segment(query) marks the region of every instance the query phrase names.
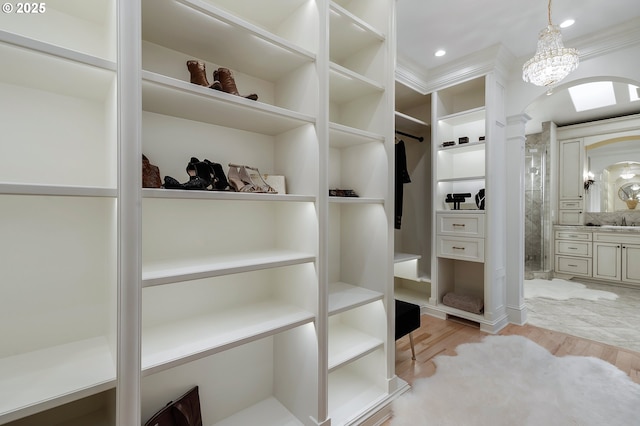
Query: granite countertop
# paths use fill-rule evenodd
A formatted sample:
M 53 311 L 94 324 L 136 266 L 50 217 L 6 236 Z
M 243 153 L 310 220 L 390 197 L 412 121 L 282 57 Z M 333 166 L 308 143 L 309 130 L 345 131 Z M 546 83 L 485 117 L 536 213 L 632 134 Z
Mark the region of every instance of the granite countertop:
M 594 232 L 604 232 L 627 233 L 640 233 L 640 226 L 618 226 L 608 225 L 598 226 L 576 225 L 554 225 L 554 229 L 559 230 L 587 231 Z

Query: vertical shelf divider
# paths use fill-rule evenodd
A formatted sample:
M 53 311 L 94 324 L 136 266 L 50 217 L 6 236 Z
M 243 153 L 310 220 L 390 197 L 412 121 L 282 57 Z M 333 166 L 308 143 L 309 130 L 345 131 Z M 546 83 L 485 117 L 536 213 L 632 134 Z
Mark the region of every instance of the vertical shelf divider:
M 141 250 L 141 189 L 142 185 L 141 160 L 141 83 L 141 0 L 118 0 L 118 82 L 118 198 L 118 283 L 117 354 L 116 421 L 117 425 L 138 424 L 141 417 L 140 392 L 141 368 L 141 319 L 142 315 L 141 300 L 142 257 Z

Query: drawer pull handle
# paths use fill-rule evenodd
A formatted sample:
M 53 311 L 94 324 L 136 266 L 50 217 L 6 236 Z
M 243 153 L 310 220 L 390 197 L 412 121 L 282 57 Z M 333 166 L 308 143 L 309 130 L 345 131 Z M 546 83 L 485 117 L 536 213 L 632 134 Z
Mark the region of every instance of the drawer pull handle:
M 570 264 L 567 265 L 570 267 L 578 267 L 578 265 Z
M 451 225 L 454 227 L 464 227 L 467 225 L 463 224 L 455 224 L 455 223 Z
M 577 247 L 568 247 L 569 250 L 577 250 Z
M 453 246 L 452 249 L 457 250 L 465 250 L 465 247 L 459 247 Z

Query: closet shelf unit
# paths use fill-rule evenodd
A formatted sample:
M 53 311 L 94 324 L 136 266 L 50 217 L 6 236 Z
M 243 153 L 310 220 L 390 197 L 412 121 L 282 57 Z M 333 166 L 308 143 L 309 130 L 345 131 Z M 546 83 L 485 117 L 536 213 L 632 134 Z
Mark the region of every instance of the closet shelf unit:
M 392 195 L 392 89 L 393 69 L 390 65 L 393 37 L 389 13 L 393 6 L 387 1 L 340 0 L 329 2 L 328 147 L 328 189 L 352 189 L 359 197 L 328 197 L 327 237 L 329 298 L 328 303 L 327 369 L 328 373 L 328 409 L 331 424 L 360 424 L 388 401 L 389 392 L 400 392 L 389 361 L 393 359 L 390 332 L 391 274 L 392 235 L 390 219 L 393 211 Z M 392 373 L 385 378 L 384 370 Z M 380 251 L 372 247 L 386 247 Z
M 2 143 L 0 162 L 0 224 L 5 325 L 1 326 L 4 343 L 0 352 L 0 393 L 8 396 L 0 406 L 0 424 L 26 426 L 53 423 L 60 426 L 140 424 L 188 388 L 199 385 L 203 422 L 208 425 L 372 425 L 388 412 L 391 401 L 408 388 L 395 377 L 392 329 L 392 213 L 394 0 L 98 0 L 88 3 L 53 0 L 46 2 L 46 13 L 28 20 L 6 13 L 0 23 L 0 53 L 8 65 L 0 69 Z M 286 193 L 274 194 L 142 188 L 133 193 L 125 177 L 141 175 L 140 152 L 166 176 L 187 182 L 186 164 L 194 157 L 223 165 L 240 164 L 258 168 L 263 175 L 285 176 Z M 190 83 L 189 60 L 203 61 L 210 83 L 219 68 L 229 68 L 241 96 Z M 129 61 L 141 63 L 134 74 L 141 91 L 122 92 L 134 69 Z M 129 130 L 122 111 L 136 111 L 139 137 Z M 122 273 L 123 253 L 138 253 L 133 272 Z M 328 197 L 329 188 L 354 189 L 358 198 Z M 122 365 L 140 365 L 138 377 L 118 377 Z M 131 330 L 141 330 L 133 345 L 117 346 L 132 335 Z M 124 10 L 140 18 L 123 26 Z M 242 96 L 256 93 L 257 102 Z
M 500 73 L 494 70 L 487 74 L 435 92 L 432 103 L 434 120 L 437 124 L 433 129 L 433 165 L 435 178 L 433 184 L 434 204 L 436 213 L 433 219 L 434 240 L 432 265 L 434 273 L 432 294 L 433 304 L 428 307 L 430 313 L 445 318 L 452 316 L 476 322 L 483 330 L 494 333 L 506 325 L 504 269 L 505 255 L 501 240 L 506 237 L 497 224 L 504 219 L 504 194 L 500 187 L 504 183 L 505 165 L 499 161 L 505 140 L 505 117 L 501 115 L 504 110 L 504 84 L 501 80 Z M 450 304 L 444 305 L 444 299 L 448 295 L 452 298 L 472 298 L 482 303 L 482 311 L 466 311 Z M 446 200 L 449 194 L 469 194 L 458 208 Z M 475 198 L 482 190 L 486 190 L 485 207 L 480 209 Z M 491 174 L 487 173 L 487 164 L 492 164 Z M 444 142 L 453 142 L 453 146 L 444 146 Z
M 0 126 L 4 130 L 0 148 L 0 223 L 1 285 L 3 293 L 0 362 L 0 425 L 40 412 L 58 412 L 57 407 L 102 394 L 115 387 L 116 279 L 116 121 L 114 110 L 116 102 L 115 22 L 114 2 L 98 0 L 89 8 L 75 8 L 61 1 L 46 2 L 46 13 L 29 15 L 3 14 L 0 24 L 0 53 L 4 64 L 0 72 Z M 86 406 L 75 412 L 88 424 L 102 424 L 101 415 Z M 52 421 L 50 414 L 34 418 L 34 425 Z

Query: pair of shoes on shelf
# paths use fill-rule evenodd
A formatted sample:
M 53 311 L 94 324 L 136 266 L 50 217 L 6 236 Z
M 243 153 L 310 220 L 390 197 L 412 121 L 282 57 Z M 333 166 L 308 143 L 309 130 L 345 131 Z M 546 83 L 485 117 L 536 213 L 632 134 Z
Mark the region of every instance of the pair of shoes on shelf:
M 229 184 L 224 172 L 221 164 L 212 162 L 207 159 L 200 161 L 195 157 L 191 157 L 190 161 L 187 165 L 186 170 L 190 177 L 195 176 L 200 177 L 206 184 L 206 189 L 222 191 L 229 189 Z
M 350 189 L 329 189 L 329 196 L 340 197 L 359 197 L 357 193 L 354 190 Z
M 190 81 L 191 83 L 203 86 L 217 90 L 222 90 L 222 86 L 220 81 L 215 80 L 212 85 L 208 81 L 206 74 L 206 70 L 205 63 L 200 61 L 193 60 L 189 60 L 187 63 L 187 67 L 190 73 Z
M 236 192 L 265 193 L 269 193 L 274 194 L 278 192 L 267 183 L 257 168 L 243 165 L 240 165 L 229 163 L 228 179 L 231 186 Z M 262 182 L 262 184 L 256 184 L 251 177 L 247 169 L 255 171 Z
M 191 83 L 200 85 L 252 100 L 256 101 L 258 98 L 258 94 L 252 94 L 244 96 L 239 93 L 233 76 L 231 72 L 228 68 L 219 68 L 213 72 L 214 84 L 209 84 L 206 75 L 206 70 L 205 63 L 201 61 L 189 60 L 186 64 L 191 75 L 190 79 Z
M 190 178 L 186 183 L 181 183 L 171 176 L 165 176 L 163 188 L 168 189 L 204 190 L 211 190 L 224 191 L 229 189 L 229 184 L 224 172 L 221 164 L 212 162 L 206 159 L 202 161 L 195 157 L 192 157 L 186 167 L 186 171 Z

